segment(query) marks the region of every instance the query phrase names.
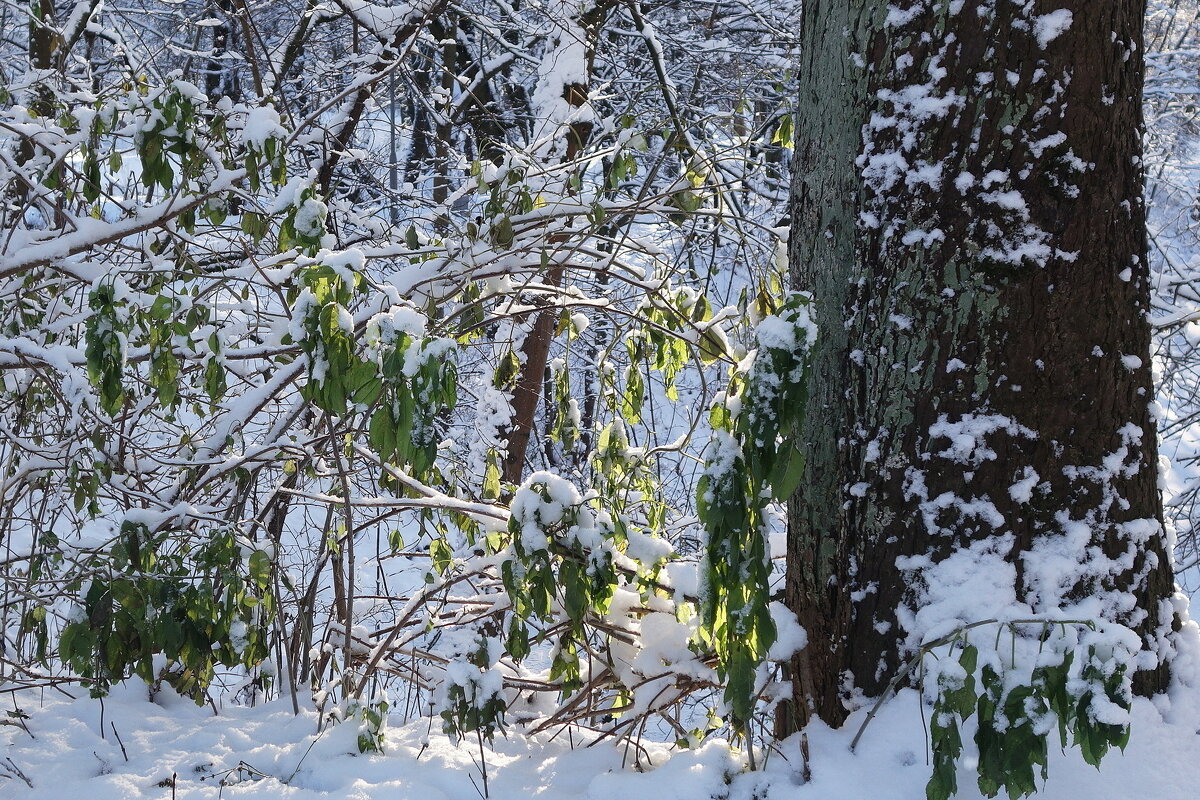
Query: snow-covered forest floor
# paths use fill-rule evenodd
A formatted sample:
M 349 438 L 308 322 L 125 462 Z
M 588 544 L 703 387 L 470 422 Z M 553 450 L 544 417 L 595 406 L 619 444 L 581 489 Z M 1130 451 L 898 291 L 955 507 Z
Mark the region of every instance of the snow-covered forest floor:
M 481 751 L 473 742 L 456 746 L 425 720 L 387 730 L 387 754 L 358 754 L 354 725 L 335 725 L 318 734 L 318 714 L 309 708 L 295 716 L 287 700 L 252 707 L 202 708 L 165 690 L 148 703 L 146 686 L 134 678 L 101 702 L 83 697 L 72 701 L 51 691 L 13 698 L 28 717 L 9 716 L 0 753 L 0 770 L 10 777 L 0 785 L 0 796 L 23 800 L 130 800 L 134 798 L 213 798 L 391 800 L 472 800 L 486 795 L 497 800 L 613 800 L 709 800 L 916 800 L 923 797 L 929 774 L 924 719 L 915 691 L 906 690 L 886 704 L 867 728 L 855 752 L 848 747 L 868 710 L 859 710 L 840 731 L 817 725 L 809 730 L 811 781 L 803 783 L 798 735 L 773 746 L 763 769 L 747 772 L 744 755 L 724 740 L 711 740 L 694 750 L 674 750 L 647 742 L 639 760 L 633 750 L 562 735 L 525 736 L 516 728 Z M 1100 800 L 1138 797 L 1159 800 L 1185 800 L 1200 786 L 1200 689 L 1180 686 L 1167 698 L 1134 701 L 1131 742 L 1124 752 L 1109 755 L 1099 771 L 1083 762 L 1077 750 L 1051 751 L 1049 777 L 1038 797 L 1048 800 Z M 981 798 L 969 773 L 961 772 L 959 798 Z

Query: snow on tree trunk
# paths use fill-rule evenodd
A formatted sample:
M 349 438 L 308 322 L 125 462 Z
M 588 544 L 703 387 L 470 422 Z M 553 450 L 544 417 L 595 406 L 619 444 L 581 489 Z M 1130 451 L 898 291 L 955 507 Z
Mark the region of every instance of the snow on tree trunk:
M 1143 638 L 1135 689 L 1145 694 L 1165 688 L 1176 605 L 1159 492 L 1146 311 L 1149 299 L 1141 165 L 1142 3 L 1138 0 L 921 0 L 839 3 L 811 0 L 804 12 L 794 175 L 791 256 L 794 283 L 815 296 L 819 329 L 805 426 L 806 474 L 790 508 L 788 599 L 811 642 L 793 672 L 798 723 L 815 714 L 836 725 L 852 692 L 878 695 L 920 641 L 957 624 L 1013 615 L 1061 615 L 1127 624 Z

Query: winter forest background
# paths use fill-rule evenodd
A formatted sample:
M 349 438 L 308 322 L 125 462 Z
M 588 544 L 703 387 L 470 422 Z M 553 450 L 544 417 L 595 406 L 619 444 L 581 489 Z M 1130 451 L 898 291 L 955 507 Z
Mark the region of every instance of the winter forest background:
M 1186 606 L 1200 585 L 1200 7 L 1192 0 L 930 0 L 768 3 L 757 0 L 419 0 L 391 5 L 355 0 L 77 0 L 0 1 L 0 408 L 0 796 L 31 797 L 827 798 L 1188 796 L 1200 782 L 1200 642 Z M 1097 219 L 1093 242 L 1128 241 L 1112 279 L 1140 294 L 1115 318 L 1107 305 L 1050 310 L 1001 325 L 1070 333 L 1069 314 L 1110 322 L 1123 338 L 1085 353 L 1113 363 L 1133 404 L 1067 418 L 1072 430 L 1115 423 L 1078 446 L 1100 456 L 1047 472 L 1030 422 L 1001 410 L 1017 364 L 897 354 L 943 327 L 896 305 L 960 236 L 980 267 L 956 296 L 977 298 L 1076 261 L 1038 214 L 1102 196 L 1134 223 Z M 969 374 L 975 408 L 913 421 L 941 390 L 914 377 L 908 397 L 862 394 L 860 418 L 906 420 L 929 467 L 901 469 L 897 427 L 822 416 L 851 386 L 829 378 L 831 362 L 875 376 Z M 1089 161 L 1069 110 L 1090 58 L 1111 45 L 1125 55 L 1100 59 L 1126 82 L 1088 123 L 1099 138 L 1131 147 L 1118 159 Z M 840 225 L 820 159 L 844 145 L 862 205 Z M 843 242 L 888 288 L 814 267 Z M 870 538 L 846 548 L 825 539 L 862 505 Z M 1054 379 L 1062 396 L 1090 392 L 1071 367 Z M 954 169 L 993 148 L 995 169 Z M 845 477 L 889 468 L 895 485 Z M 1144 173 L 1146 242 L 1135 188 Z M 821 294 L 822 280 L 858 289 Z

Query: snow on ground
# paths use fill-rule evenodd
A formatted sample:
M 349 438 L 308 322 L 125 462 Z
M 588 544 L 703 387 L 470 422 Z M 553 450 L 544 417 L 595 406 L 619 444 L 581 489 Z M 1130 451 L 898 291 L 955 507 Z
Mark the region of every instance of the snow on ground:
M 240 798 L 304 800 L 476 800 L 484 795 L 477 743 L 469 740 L 457 747 L 426 719 L 387 731 L 387 754 L 358 755 L 354 722 L 332 726 L 317 735 L 318 714 L 310 708 L 294 716 L 288 700 L 252 707 L 226 706 L 219 714 L 164 692 L 149 703 L 145 685 L 134 678 L 102 702 L 87 697 L 70 700 L 50 690 L 15 695 L 4 705 L 23 709 L 28 732 L 14 723 L 0 727 L 0 797 L 16 800 L 139 800 L 143 798 Z M 865 732 L 856 754 L 848 749 L 866 711 L 858 711 L 839 732 L 819 727 L 809 731 L 812 781 L 800 786 L 798 737 L 782 742 L 759 773 L 743 771 L 743 755 L 723 741 L 710 741 L 696 749 L 671 752 L 662 745 L 646 744 L 642 773 L 632 768 L 633 751 L 607 742 L 589 748 L 578 733 L 529 737 L 514 729 L 485 751 L 490 799 L 589 800 L 921 800 L 928 775 L 921 710 L 915 691 L 905 691 L 887 704 Z M 1044 800 L 1101 800 L 1134 797 L 1167 800 L 1194 798 L 1200 781 L 1200 691 L 1188 688 L 1156 701 L 1138 700 L 1134 706 L 1131 742 L 1125 753 L 1111 753 L 1098 772 L 1073 752 L 1062 755 L 1052 749 L 1049 780 L 1038 797 Z M 962 769 L 959 778 L 963 800 L 979 798 L 972 776 Z

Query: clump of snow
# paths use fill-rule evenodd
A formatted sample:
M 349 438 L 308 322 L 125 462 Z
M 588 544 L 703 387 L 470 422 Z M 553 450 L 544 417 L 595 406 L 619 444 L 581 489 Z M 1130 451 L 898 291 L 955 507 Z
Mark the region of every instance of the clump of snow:
M 604 541 L 597 516 L 584 501 L 584 497 L 573 483 L 553 473 L 541 471 L 533 473 L 517 490 L 510 506 L 512 524 L 519 533 L 521 545 L 528 554 L 549 547 L 549 534 L 554 533 L 563 537 L 565 541 L 577 544 L 589 551 L 600 549 Z
M 913 650 L 925 641 L 937 639 L 964 625 L 995 617 L 998 611 L 1008 610 L 1015 616 L 1032 614 L 1032 609 L 1017 600 L 1015 590 L 1016 566 L 1007 560 L 1013 543 L 1012 535 L 1004 534 L 970 543 L 935 564 L 927 555 L 897 558 L 897 567 L 911 574 L 915 586 L 919 587 L 914 601 L 901 607 L 898 614 L 899 622 L 909 634 L 908 644 Z
M 443 680 L 439 685 L 434 697 L 434 711 L 440 713 L 451 707 L 451 689 L 458 688 L 467 703 L 477 709 L 484 709 L 494 698 L 504 698 L 504 677 L 498 663 L 504 649 L 498 639 L 482 636 L 468 626 L 445 630 L 438 640 L 436 652 L 447 659 Z M 485 653 L 484 666 L 474 663 L 478 652 Z
M 782 603 L 774 601 L 769 604 L 770 614 L 776 629 L 776 639 L 768 651 L 767 659 L 773 661 L 785 661 L 808 645 L 808 639 L 807 632 L 799 623 L 794 613 Z
M 426 316 L 410 306 L 393 306 L 386 311 L 375 315 L 368 321 L 367 328 L 368 338 L 377 339 L 390 342 L 395 340 L 397 333 L 405 333 L 414 338 L 418 339 L 424 337 L 427 321 Z
M 301 202 L 296 211 L 293 223 L 295 230 L 299 235 L 312 238 L 322 236 L 325 232 L 325 223 L 328 211 L 326 204 L 314 198 L 307 198 Z
M 1038 16 L 1034 23 L 1034 30 L 1039 46 L 1043 49 L 1069 29 L 1073 21 L 1073 13 L 1067 9 L 1060 9 Z
M 956 421 L 952 421 L 944 413 L 929 429 L 930 438 L 935 440 L 943 437 L 949 439 L 949 446 L 935 454 L 966 466 L 977 467 L 985 461 L 997 459 L 997 453 L 987 445 L 987 437 L 999 432 L 1030 438 L 1036 438 L 1036 433 L 1007 416 L 996 414 L 966 414 Z
M 1009 487 L 1009 492 L 1010 496 L 1015 502 L 1022 503 L 1028 503 L 1032 498 L 1033 490 L 1040 479 L 1038 473 L 1033 469 L 1029 467 L 1025 467 L 1023 477 L 1018 481 Z
M 586 98 L 575 95 L 586 94 L 590 81 L 589 62 L 586 43 L 588 39 L 578 20 L 584 12 L 584 4 L 576 0 L 552 0 L 546 12 L 554 27 L 545 53 L 538 67 L 538 78 L 531 97 L 531 103 L 535 117 L 539 122 L 533 138 L 547 155 L 561 152 L 566 126 L 574 124 L 590 124 L 596 121 L 596 112 Z M 572 100 L 583 101 L 573 105 Z
M 756 333 L 760 346 L 770 348 L 791 351 L 796 349 L 795 326 L 777 316 L 772 315 L 763 318 L 756 328 Z
M 259 106 L 246 110 L 242 133 L 244 142 L 257 150 L 262 151 L 267 141 L 271 139 L 284 139 L 287 134 L 281 123 L 277 110 L 270 106 Z

